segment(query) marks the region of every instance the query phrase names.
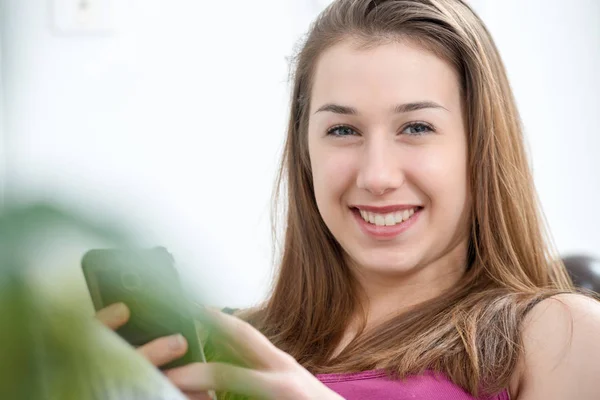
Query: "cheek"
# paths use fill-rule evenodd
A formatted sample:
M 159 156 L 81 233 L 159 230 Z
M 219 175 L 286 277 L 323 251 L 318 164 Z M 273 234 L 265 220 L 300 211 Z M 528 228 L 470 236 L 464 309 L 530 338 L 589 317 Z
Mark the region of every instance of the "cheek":
M 421 180 L 428 183 L 427 185 L 438 190 L 463 190 L 466 183 L 466 163 L 464 158 L 459 154 L 455 154 L 442 151 L 440 152 L 432 152 L 419 159 L 419 162 L 414 164 L 417 168 L 413 169 L 413 174 L 418 174 Z
M 355 159 L 348 151 L 327 151 L 325 149 L 315 146 L 310 148 L 311 152 L 311 163 L 315 197 L 319 208 L 322 214 L 331 212 L 331 209 L 338 206 L 345 193 L 351 188 L 354 183 Z
M 419 189 L 425 193 L 431 206 L 433 217 L 456 220 L 468 206 L 468 191 L 466 151 L 463 146 L 447 145 L 428 150 L 419 155 L 419 159 L 412 163 L 410 176 Z

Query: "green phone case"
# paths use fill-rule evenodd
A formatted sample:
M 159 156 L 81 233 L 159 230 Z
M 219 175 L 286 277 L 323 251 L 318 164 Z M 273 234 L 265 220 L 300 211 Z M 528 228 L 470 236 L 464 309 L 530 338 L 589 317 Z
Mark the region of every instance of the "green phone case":
M 95 309 L 98 310 L 114 303 L 121 302 L 127 305 L 131 313 L 129 321 L 115 331 L 131 345 L 137 347 L 161 337 L 181 333 L 188 342 L 188 350 L 184 356 L 159 368 L 167 369 L 195 362 L 206 362 L 199 340 L 189 303 L 184 295 L 171 254 L 161 247 L 150 249 L 137 250 L 133 249 L 96 249 L 88 251 L 82 259 L 82 268 Z

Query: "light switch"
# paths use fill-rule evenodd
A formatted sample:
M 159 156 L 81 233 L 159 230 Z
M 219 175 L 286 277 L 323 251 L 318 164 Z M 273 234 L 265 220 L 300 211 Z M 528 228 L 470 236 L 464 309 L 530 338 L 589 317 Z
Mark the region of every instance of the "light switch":
M 113 17 L 112 0 L 48 0 L 52 2 L 52 15 L 53 27 L 58 33 L 75 34 L 102 34 L 111 33 L 113 29 Z

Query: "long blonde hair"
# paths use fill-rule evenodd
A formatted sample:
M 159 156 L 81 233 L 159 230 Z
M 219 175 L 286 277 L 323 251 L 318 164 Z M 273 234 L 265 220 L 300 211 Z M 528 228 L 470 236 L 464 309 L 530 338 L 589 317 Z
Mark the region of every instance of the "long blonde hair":
M 465 3 L 458 0 L 336 0 L 313 23 L 295 61 L 289 124 L 276 193 L 285 188 L 285 235 L 279 269 L 270 295 L 263 307 L 245 318 L 262 332 L 276 345 L 313 373 L 361 371 L 383 366 L 396 378 L 432 370 L 441 372 L 473 395 L 497 392 L 507 387 L 522 350 L 521 332 L 524 315 L 540 300 L 556 293 L 573 291 L 572 285 L 563 265 L 553 250 L 545 231 L 524 146 L 519 117 L 500 55 L 483 23 Z M 467 121 L 469 181 L 473 201 L 467 271 L 456 287 L 440 296 L 392 318 L 371 330 L 364 330 L 366 316 L 363 311 L 363 329 L 339 355 L 332 357 L 352 316 L 361 308 L 357 294 L 360 289 L 344 262 L 341 248 L 321 218 L 315 201 L 307 141 L 310 95 L 316 63 L 322 52 L 348 38 L 368 47 L 400 39 L 412 40 L 450 63 L 458 71 Z

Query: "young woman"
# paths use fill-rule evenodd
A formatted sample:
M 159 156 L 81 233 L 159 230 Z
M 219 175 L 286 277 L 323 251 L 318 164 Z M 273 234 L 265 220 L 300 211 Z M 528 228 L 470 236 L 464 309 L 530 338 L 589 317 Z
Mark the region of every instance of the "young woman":
M 211 389 L 263 399 L 484 399 L 552 400 L 600 398 L 600 307 L 596 301 L 575 293 L 564 268 L 546 239 L 524 147 L 518 113 L 499 54 L 480 19 L 461 0 L 336 0 L 318 17 L 297 57 L 287 138 L 279 187 L 287 188 L 285 237 L 279 272 L 271 295 L 263 305 L 235 317 L 212 311 L 204 312 L 220 331 L 210 341 L 222 350 L 208 364 L 194 364 L 165 372 L 172 382 L 194 399 Z M 176 338 L 162 338 L 138 350 L 157 366 L 181 355 L 186 346 Z M 102 320 L 112 313 L 112 327 L 126 321 L 126 309 L 117 305 L 102 312 Z

